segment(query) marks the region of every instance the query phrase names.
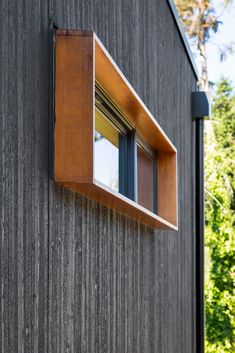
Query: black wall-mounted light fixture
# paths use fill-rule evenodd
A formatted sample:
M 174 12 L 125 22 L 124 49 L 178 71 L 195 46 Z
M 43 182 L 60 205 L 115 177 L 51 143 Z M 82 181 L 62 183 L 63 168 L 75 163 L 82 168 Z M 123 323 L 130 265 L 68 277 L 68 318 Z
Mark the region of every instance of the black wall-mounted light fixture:
M 211 113 L 211 106 L 210 99 L 210 95 L 208 92 L 202 91 L 194 91 L 196 92 L 192 92 L 192 117 L 195 118 L 200 118 L 204 119 L 206 117 L 210 117 Z

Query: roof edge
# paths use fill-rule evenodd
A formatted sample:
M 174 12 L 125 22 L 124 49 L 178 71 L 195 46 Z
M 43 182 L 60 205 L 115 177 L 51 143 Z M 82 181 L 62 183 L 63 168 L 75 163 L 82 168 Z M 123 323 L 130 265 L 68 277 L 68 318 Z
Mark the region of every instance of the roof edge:
M 199 79 L 199 75 L 197 66 L 192 52 L 187 38 L 181 21 L 177 10 L 173 0 L 167 0 L 169 6 L 175 22 L 182 41 L 184 46 L 191 65 L 194 73 L 197 79 L 198 81 Z

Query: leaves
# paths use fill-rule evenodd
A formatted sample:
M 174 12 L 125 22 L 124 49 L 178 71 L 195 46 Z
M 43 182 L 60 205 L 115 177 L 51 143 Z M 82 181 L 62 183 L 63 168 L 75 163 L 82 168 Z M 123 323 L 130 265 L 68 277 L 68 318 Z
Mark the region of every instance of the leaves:
M 189 37 L 195 39 L 198 45 L 199 42 L 202 41 L 205 43 L 210 37 L 211 32 L 216 33 L 218 29 L 221 22 L 216 14 L 215 8 L 210 0 L 177 0 L 175 1 L 177 9 L 181 15 L 181 19 L 183 23 Z
M 218 85 L 214 99 L 213 112 L 213 118 L 206 123 L 205 146 L 205 185 L 206 189 L 205 212 L 205 219 L 206 223 L 205 232 L 206 276 L 205 288 L 206 304 L 206 338 L 205 347 L 207 353 L 235 353 L 235 347 L 235 220 L 235 99 L 231 85 L 228 80 L 222 79 Z M 176 0 L 176 5 L 189 38 L 196 48 L 196 52 L 199 53 L 199 61 L 201 70 L 200 87 L 204 90 L 208 90 L 210 83 L 208 79 L 206 45 L 212 34 L 217 32 L 222 23 L 216 13 L 212 0 Z M 234 42 L 220 48 L 220 59 L 225 60 L 227 55 L 234 52 Z M 225 6 L 232 3 L 232 0 L 224 0 Z
M 199 65 L 201 70 L 200 75 L 199 86 L 204 90 L 208 90 L 209 88 L 207 64 L 207 51 L 206 44 L 221 27 L 222 23 L 220 19 L 221 14 L 217 14 L 215 4 L 212 0 L 175 0 L 175 3 L 184 27 L 190 41 L 191 47 L 198 58 Z M 227 56 L 233 54 L 235 51 L 235 43 L 232 42 L 225 45 L 218 46 L 218 54 L 221 61 L 226 60 Z M 233 3 L 232 0 L 226 0 L 223 2 L 224 8 Z
M 235 320 L 234 316 L 235 310 L 235 97 L 231 86 L 228 80 L 222 79 L 217 86 L 213 104 L 213 116 L 211 121 L 207 122 L 206 131 L 205 177 L 206 197 L 206 217 L 205 242 L 210 259 L 206 261 L 208 265 L 205 288 L 206 302 L 206 353 L 212 352 L 231 353 L 235 351 L 234 339 L 235 335 Z
M 232 42 L 226 45 L 220 46 L 219 49 L 220 61 L 222 62 L 226 60 L 228 55 L 231 55 L 235 53 L 235 42 Z

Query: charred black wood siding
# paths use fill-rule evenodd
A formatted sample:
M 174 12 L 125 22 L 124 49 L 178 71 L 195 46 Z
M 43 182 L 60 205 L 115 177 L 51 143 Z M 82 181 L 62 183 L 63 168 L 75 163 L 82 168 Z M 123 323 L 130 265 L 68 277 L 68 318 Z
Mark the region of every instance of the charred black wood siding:
M 0 195 L 1 205 L 0 220 L 1 228 L 0 251 L 0 353 L 34 353 L 95 352 L 195 353 L 195 232 L 194 197 L 194 128 L 192 120 L 190 103 L 191 91 L 196 89 L 196 80 L 167 2 L 163 0 L 111 0 L 107 1 L 89 0 L 40 0 L 22 1 L 4 0 L 0 3 L 1 63 L 0 107 Z M 53 117 L 52 110 L 52 28 L 50 17 L 60 28 L 81 28 L 95 30 L 119 66 L 178 149 L 179 232 L 154 231 L 96 203 L 55 185 L 51 177 L 51 162 Z

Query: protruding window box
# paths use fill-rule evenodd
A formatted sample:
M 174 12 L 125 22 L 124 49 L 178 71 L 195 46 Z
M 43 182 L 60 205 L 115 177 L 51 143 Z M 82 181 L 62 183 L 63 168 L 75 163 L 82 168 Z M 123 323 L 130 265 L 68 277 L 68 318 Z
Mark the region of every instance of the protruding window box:
M 128 216 L 154 228 L 177 230 L 177 153 L 176 149 L 117 66 L 94 32 L 78 30 L 56 30 L 55 68 L 55 123 L 54 146 L 54 180 L 68 188 L 81 193 Z

